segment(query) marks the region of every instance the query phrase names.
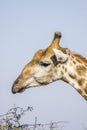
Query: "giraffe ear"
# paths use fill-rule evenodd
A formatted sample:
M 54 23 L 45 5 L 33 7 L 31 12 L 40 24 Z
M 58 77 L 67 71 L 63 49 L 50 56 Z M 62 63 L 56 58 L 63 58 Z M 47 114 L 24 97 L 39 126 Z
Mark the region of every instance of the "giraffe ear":
M 61 63 L 66 62 L 66 61 L 68 58 L 68 56 L 61 51 L 57 49 L 53 48 L 53 51 L 56 57 L 58 63 L 59 61 Z

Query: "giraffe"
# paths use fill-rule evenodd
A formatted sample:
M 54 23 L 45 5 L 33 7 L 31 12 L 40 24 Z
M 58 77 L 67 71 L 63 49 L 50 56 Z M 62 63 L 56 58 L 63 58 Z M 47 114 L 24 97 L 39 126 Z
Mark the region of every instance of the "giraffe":
M 53 82 L 57 80 L 62 80 L 69 84 L 77 90 L 82 97 L 86 100 L 87 100 L 87 59 L 80 55 L 71 51 L 67 48 L 64 48 L 59 45 L 60 41 L 62 35 L 61 32 L 55 32 L 53 39 L 50 45 L 45 49 L 41 49 L 37 51 L 30 62 L 26 65 L 25 66 L 20 74 L 13 84 L 12 88 L 12 92 L 15 93 L 19 92 L 19 93 L 25 90 L 25 89 L 33 87 L 46 85 Z

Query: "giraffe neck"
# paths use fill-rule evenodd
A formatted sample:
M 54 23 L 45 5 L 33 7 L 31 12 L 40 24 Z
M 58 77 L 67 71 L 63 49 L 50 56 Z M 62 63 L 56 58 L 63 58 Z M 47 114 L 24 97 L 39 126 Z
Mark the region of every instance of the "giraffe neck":
M 85 64 L 84 64 L 82 60 L 79 59 L 79 58 L 72 55 L 71 55 L 67 63 L 63 65 L 62 64 L 62 68 L 61 72 L 63 76 L 62 75 L 62 80 L 63 80 L 68 83 L 76 89 L 80 94 L 81 95 L 87 100 L 87 79 L 86 81 L 87 73 L 87 68 Z

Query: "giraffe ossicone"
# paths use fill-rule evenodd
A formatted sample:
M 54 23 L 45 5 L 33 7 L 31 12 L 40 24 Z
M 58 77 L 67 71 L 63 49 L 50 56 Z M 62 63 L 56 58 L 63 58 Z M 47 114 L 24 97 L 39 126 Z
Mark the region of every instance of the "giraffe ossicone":
M 62 80 L 68 83 L 76 89 L 80 94 L 82 96 L 87 100 L 87 59 L 82 56 L 78 54 L 72 53 L 68 48 L 64 48 L 59 45 L 60 41 L 62 35 L 61 32 L 56 32 L 54 35 L 54 37 L 51 43 L 46 49 L 42 49 L 36 52 L 34 56 L 30 62 L 26 65 L 18 77 L 15 81 L 12 87 L 12 92 L 14 93 L 21 92 L 26 89 L 28 88 L 45 85 L 53 82 L 57 80 Z

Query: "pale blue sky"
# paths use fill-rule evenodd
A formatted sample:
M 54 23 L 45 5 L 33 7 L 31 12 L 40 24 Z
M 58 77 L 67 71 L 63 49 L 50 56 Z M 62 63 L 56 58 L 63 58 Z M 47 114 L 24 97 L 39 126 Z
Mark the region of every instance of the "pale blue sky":
M 11 92 L 11 87 L 14 81 L 21 71 L 25 64 L 29 62 L 36 51 L 41 48 L 46 48 L 50 43 L 53 37 L 55 31 L 61 31 L 63 35 L 61 41 L 61 45 L 79 53 L 87 57 L 87 0 L 42 0 L 44 1 L 36 0 L 38 1 L 32 0 L 0 0 L 0 57 L 1 60 L 0 65 L 0 115 L 6 113 L 14 104 L 17 106 L 26 107 L 30 105 L 34 107 L 34 111 L 28 115 L 26 122 L 28 121 L 32 124 L 36 115 L 39 123 L 44 123 L 52 121 L 58 121 L 62 120 L 70 122 L 66 129 L 67 130 L 77 130 L 77 129 L 81 130 L 85 127 L 87 127 L 87 102 L 77 93 L 75 89 L 62 81 L 58 81 L 43 87 L 27 89 L 24 93 L 20 94 L 13 95 Z

